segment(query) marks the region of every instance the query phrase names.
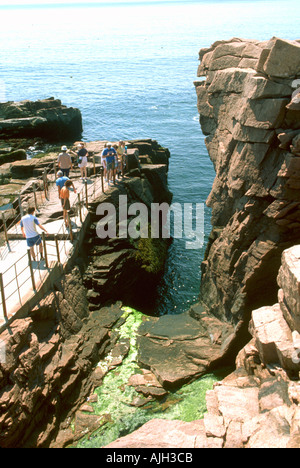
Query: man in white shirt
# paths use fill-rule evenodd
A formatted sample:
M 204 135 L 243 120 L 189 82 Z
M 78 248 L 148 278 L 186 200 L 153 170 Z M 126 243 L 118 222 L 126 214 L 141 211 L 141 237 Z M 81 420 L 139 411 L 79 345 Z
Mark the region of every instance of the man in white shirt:
M 34 248 L 35 245 L 39 246 L 39 250 L 42 261 L 43 259 L 43 249 L 42 240 L 35 227 L 38 226 L 48 234 L 47 230 L 40 224 L 38 219 L 34 215 L 35 209 L 34 207 L 30 207 L 27 212 L 28 214 L 22 217 L 20 223 L 23 236 L 26 238 L 28 247 L 30 247 L 30 252 L 33 259 L 35 262 L 36 258 Z

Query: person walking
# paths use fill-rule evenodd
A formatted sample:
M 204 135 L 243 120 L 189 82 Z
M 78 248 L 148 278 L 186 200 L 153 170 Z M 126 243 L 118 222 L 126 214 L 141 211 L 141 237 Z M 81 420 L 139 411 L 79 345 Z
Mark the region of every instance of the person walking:
M 58 159 L 58 166 L 61 171 L 62 171 L 64 176 L 69 177 L 69 173 L 72 168 L 73 170 L 72 160 L 67 147 L 66 146 L 62 146 L 61 151 L 63 151 L 59 154 Z
M 60 200 L 60 192 L 61 190 L 64 186 L 66 181 L 70 180 L 68 177 L 64 176 L 62 171 L 58 171 L 57 174 L 58 177 L 56 181 L 56 185 L 58 188 L 58 196 Z M 72 181 L 72 187 L 74 191 L 74 193 L 76 193 L 76 189 Z
M 70 196 L 70 192 L 69 190 L 72 185 L 72 181 L 71 180 L 67 180 L 62 188 L 60 192 L 60 197 L 63 210 L 63 217 L 65 224 L 66 227 L 69 227 L 68 218 L 68 211 L 70 211 L 70 199 L 69 201 Z
M 30 249 L 30 252 L 33 260 L 36 261 L 36 257 L 34 249 L 34 246 L 38 246 L 40 254 L 40 260 L 43 260 L 43 249 L 42 240 L 40 235 L 37 231 L 36 226 L 45 231 L 46 234 L 48 234 L 47 230 L 41 225 L 37 217 L 34 215 L 35 211 L 35 207 L 31 207 L 27 209 L 27 214 L 21 218 L 20 224 L 23 236 L 27 240 L 27 245 Z

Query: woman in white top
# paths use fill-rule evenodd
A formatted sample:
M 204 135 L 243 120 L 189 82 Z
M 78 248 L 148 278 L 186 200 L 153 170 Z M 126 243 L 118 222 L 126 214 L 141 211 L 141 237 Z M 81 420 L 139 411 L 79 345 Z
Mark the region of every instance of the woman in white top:
M 88 155 L 88 151 L 84 148 L 84 144 L 82 142 L 78 147 L 78 158 L 79 162 L 78 167 L 80 168 L 81 172 L 81 178 L 87 178 L 87 165 L 88 161 L 87 157 Z

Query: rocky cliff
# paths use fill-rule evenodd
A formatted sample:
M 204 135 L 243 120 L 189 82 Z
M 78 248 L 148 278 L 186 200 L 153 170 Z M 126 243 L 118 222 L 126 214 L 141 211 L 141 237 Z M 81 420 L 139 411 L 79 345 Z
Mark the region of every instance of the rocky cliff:
M 276 303 L 277 287 L 276 280 L 283 250 L 297 243 L 299 239 L 300 167 L 299 163 L 300 119 L 299 94 L 300 80 L 300 41 L 289 42 L 274 38 L 267 42 L 248 41 L 237 39 L 217 42 L 209 49 L 201 50 L 198 75 L 206 79 L 196 82 L 201 127 L 206 137 L 207 149 L 215 167 L 216 177 L 207 204 L 211 207 L 213 228 L 202 269 L 201 302 L 207 309 L 222 320 L 232 323 L 237 330 L 244 324 L 248 327 L 251 309 Z
M 176 343 L 176 333 L 164 330 L 161 318 L 152 329 L 146 323 L 149 343 L 165 348 L 167 357 L 171 356 L 170 348 L 174 347 L 172 365 L 167 368 L 167 361 L 159 362 L 155 355 L 148 359 L 148 364 L 161 381 L 167 376 L 186 376 L 190 369 L 190 379 L 210 368 L 217 347 L 220 356 L 230 348 L 234 354 L 239 350 L 235 362 L 235 370 L 206 394 L 207 412 L 202 420 L 192 422 L 153 420 L 132 434 L 109 444 L 110 448 L 138 447 L 211 448 L 281 448 L 300 447 L 300 393 L 299 374 L 300 368 L 299 287 L 300 267 L 299 263 L 300 161 L 300 41 L 284 41 L 276 38 L 263 42 L 235 39 L 228 41 L 218 41 L 209 48 L 200 51 L 199 77 L 205 77 L 195 83 L 202 130 L 206 136 L 207 149 L 215 167 L 216 177 L 207 203 L 212 211 L 212 230 L 202 269 L 200 302 L 181 318 L 181 327 L 191 345 L 179 349 Z M 207 359 L 209 346 L 211 360 Z
M 138 241 L 117 238 L 101 239 L 97 237 L 96 226 L 98 221 L 97 206 L 102 203 L 111 203 L 119 211 L 119 195 L 128 196 L 128 203 L 142 202 L 148 207 L 153 203 L 170 202 L 172 196 L 168 189 L 167 182 L 169 151 L 163 148 L 155 141 L 149 139 L 128 142 L 128 158 L 129 166 L 127 176 L 108 189 L 100 196 L 89 202 L 90 226 L 79 256 L 72 261 L 68 273 L 55 282 L 53 288 L 36 306 L 26 318 L 16 319 L 0 333 L 0 448 L 62 446 L 81 436 L 87 431 L 96 429 L 104 422 L 100 417 L 78 410 L 96 387 L 100 386 L 105 372 L 98 365 L 108 354 L 111 358 L 110 367 L 118 366 L 130 348 L 129 340 L 120 340 L 120 327 L 125 321 L 121 300 L 128 305 L 136 301 L 145 305 L 147 286 L 154 286 L 161 273 L 168 246 L 165 240 L 155 239 L 155 244 L 147 240 L 147 249 L 142 249 Z M 44 226 L 54 218 L 63 216 L 60 208 L 46 212 L 41 209 L 38 215 Z M 90 142 L 86 144 L 91 155 L 101 154 L 104 143 Z M 34 161 L 34 170 L 39 170 L 45 163 L 42 158 Z M 71 172 L 72 180 L 80 177 L 79 173 Z M 44 158 L 55 158 L 53 154 Z M 70 428 L 71 422 L 75 429 Z M 34 177 L 32 170 L 30 176 Z
M 28 100 L 20 102 L 9 102 L 0 104 L 0 139 L 23 138 L 42 138 L 47 141 L 64 142 L 76 139 L 80 139 L 83 130 L 81 113 L 78 109 L 66 107 L 58 99 L 51 98 L 33 102 Z
M 206 393 L 206 401 L 207 411 L 202 419 L 189 422 L 160 420 L 152 420 L 133 433 L 117 440 L 108 445 L 109 448 L 155 448 L 296 448 L 300 448 L 300 384 L 299 380 L 300 360 L 300 335 L 295 329 L 299 314 L 300 246 L 298 245 L 284 251 L 278 277 L 278 302 L 271 306 L 265 306 L 252 312 L 249 327 L 252 339 L 239 353 L 235 363 L 235 371 L 221 381 L 214 384 L 214 388 Z

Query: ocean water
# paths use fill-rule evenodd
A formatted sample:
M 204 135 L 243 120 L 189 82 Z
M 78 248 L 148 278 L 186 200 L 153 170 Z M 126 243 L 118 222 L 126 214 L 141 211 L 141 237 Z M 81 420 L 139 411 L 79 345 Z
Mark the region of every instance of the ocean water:
M 199 48 L 209 47 L 213 42 L 234 37 L 263 40 L 276 36 L 287 39 L 299 39 L 300 10 L 298 0 L 256 0 L 144 1 L 95 2 L 86 3 L 52 0 L 45 2 L 24 0 L 0 1 L 0 101 L 36 100 L 51 97 L 60 98 L 65 105 L 79 108 L 83 114 L 84 140 L 152 138 L 171 150 L 169 185 L 176 203 L 205 203 L 213 182 L 214 172 L 199 124 L 196 95 L 193 82 L 196 78 Z M 186 250 L 186 239 L 176 239 L 171 247 L 164 276 L 159 290 L 160 294 L 156 314 L 181 313 L 198 299 L 201 275 L 200 266 L 211 227 L 209 210 L 205 207 L 204 246 L 200 249 Z

